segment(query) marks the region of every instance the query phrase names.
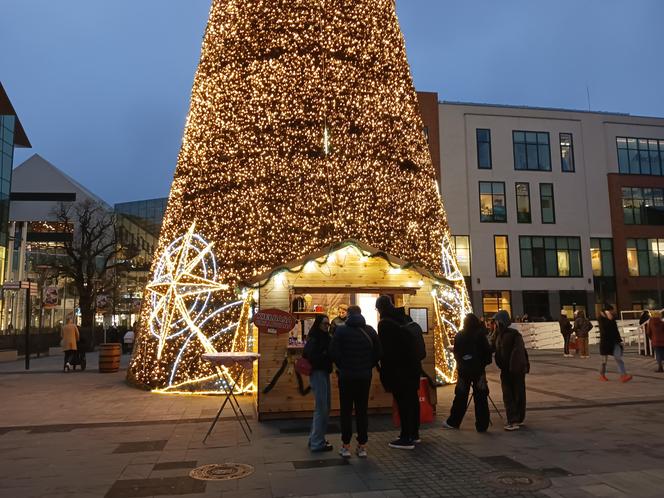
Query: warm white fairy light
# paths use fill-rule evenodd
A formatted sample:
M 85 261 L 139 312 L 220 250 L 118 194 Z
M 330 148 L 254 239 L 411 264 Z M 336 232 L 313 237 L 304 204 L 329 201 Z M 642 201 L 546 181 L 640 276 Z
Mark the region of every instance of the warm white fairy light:
M 160 257 L 194 222 L 202 237 L 215 243 L 214 250 L 220 264 L 216 281 L 230 285 L 228 290 L 215 292 L 208 305 L 211 311 L 237 299 L 238 289 L 253 277 L 351 238 L 439 275 L 461 288 L 464 282 L 452 271 L 453 254 L 441 254 L 449 232 L 426 139 L 393 0 L 295 0 L 284 2 L 233 2 L 214 0 L 193 88 L 183 141 L 156 254 Z M 176 325 L 167 328 L 161 347 L 150 335 L 150 323 L 155 320 L 151 301 L 144 302 L 137 348 L 128 375 L 131 381 L 148 387 L 167 387 L 174 362 L 197 322 L 198 307 L 189 313 L 191 320 L 161 313 L 159 320 Z M 174 385 L 214 373 L 199 358 L 206 348 L 204 341 L 192 339 L 181 357 Z M 206 324 L 206 330 L 220 330 L 236 322 L 246 348 L 249 335 L 241 317 L 244 305 L 219 314 Z M 211 345 L 220 351 L 238 347 L 234 338 L 218 337 L 226 342 Z M 317 267 L 332 279 L 335 261 L 328 258 Z M 440 309 L 455 324 L 461 310 Z M 187 296 L 201 306 L 204 294 Z M 188 315 L 180 304 L 172 313 Z

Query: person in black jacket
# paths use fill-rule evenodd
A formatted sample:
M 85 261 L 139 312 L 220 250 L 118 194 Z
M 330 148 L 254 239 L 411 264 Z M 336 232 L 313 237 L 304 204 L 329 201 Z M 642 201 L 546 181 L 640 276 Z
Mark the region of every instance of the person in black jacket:
M 475 410 L 475 423 L 477 432 L 486 432 L 490 422 L 488 399 L 489 392 L 485 369 L 492 361 L 492 352 L 487 336 L 487 331 L 477 317 L 471 313 L 465 317 L 463 329 L 457 334 L 454 343 L 454 355 L 457 363 L 458 379 L 455 389 L 455 396 L 449 418 L 442 424 L 446 428 L 459 429 L 467 409 L 469 393 L 472 385 Z
M 383 352 L 383 357 L 381 363 L 381 381 L 386 391 L 392 393 L 397 404 L 401 423 L 401 432 L 399 438 L 389 443 L 390 448 L 412 450 L 419 439 L 419 398 L 418 393 L 421 370 L 421 359 L 417 357 L 416 346 L 414 337 L 405 326 L 406 322 L 405 313 L 395 307 L 390 297 L 383 295 L 376 300 L 376 307 L 380 315 L 380 320 L 378 326 L 378 332 Z
M 559 325 L 560 331 L 564 341 L 564 357 L 573 357 L 570 353 L 570 339 L 573 331 L 573 327 L 565 311 L 566 310 L 562 310 L 559 319 Z
M 380 345 L 376 331 L 371 327 L 367 325 L 359 306 L 349 306 L 348 311 L 348 316 L 344 324 L 337 327 L 330 343 L 330 355 L 337 367 L 340 404 L 340 417 L 342 436 L 342 447 L 339 453 L 344 458 L 350 458 L 350 444 L 352 436 L 352 413 L 354 407 L 357 430 L 357 455 L 362 458 L 366 458 L 367 454 L 366 445 L 368 441 L 368 402 L 372 376 L 372 370 L 380 358 Z
M 332 371 L 332 361 L 329 354 L 329 349 L 331 338 L 329 333 L 330 325 L 329 317 L 325 315 L 318 315 L 309 331 L 303 354 L 304 358 L 308 359 L 312 366 L 310 378 L 310 385 L 315 397 L 315 404 L 311 430 L 309 440 L 309 446 L 312 452 L 332 451 L 333 447 L 325 439 L 329 418 L 331 402 L 330 375 Z
M 508 311 L 501 310 L 494 316 L 494 320 L 496 329 L 494 339 L 496 364 L 501 371 L 500 377 L 507 422 L 504 429 L 508 431 L 518 430 L 524 423 L 526 411 L 526 392 L 525 377 L 530 369 L 528 357 L 523 339 L 519 331 L 510 327 L 511 321 Z
M 632 380 L 632 376 L 627 374 L 623 358 L 623 342 L 619 332 L 614 313 L 614 308 L 610 305 L 605 305 L 603 310 L 598 317 L 598 321 L 600 336 L 600 354 L 602 357 L 602 362 L 600 370 L 600 381 L 606 381 L 610 380 L 606 376 L 606 372 L 608 356 L 613 356 L 618 366 L 621 375 L 620 380 L 626 382 Z

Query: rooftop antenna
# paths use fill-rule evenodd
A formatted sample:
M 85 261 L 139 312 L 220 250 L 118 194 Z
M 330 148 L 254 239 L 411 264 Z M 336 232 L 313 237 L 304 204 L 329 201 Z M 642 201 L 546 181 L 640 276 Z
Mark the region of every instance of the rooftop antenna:
M 591 101 L 590 94 L 589 85 L 586 85 L 587 93 L 587 99 L 588 107 L 588 111 L 591 111 Z

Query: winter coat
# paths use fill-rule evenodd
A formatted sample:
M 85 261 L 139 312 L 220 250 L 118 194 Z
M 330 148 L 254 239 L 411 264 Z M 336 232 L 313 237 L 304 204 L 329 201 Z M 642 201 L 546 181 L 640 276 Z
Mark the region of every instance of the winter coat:
M 495 360 L 498 367 L 504 372 L 517 375 L 524 375 L 530 371 L 529 359 L 522 336 L 518 331 L 512 328 L 499 329 L 496 334 L 495 349 Z
M 380 358 L 380 345 L 376 331 L 372 327 L 367 325 L 363 315 L 349 315 L 344 324 L 337 327 L 334 335 L 331 340 L 329 348 L 330 356 L 337 367 L 340 379 L 348 379 L 369 380 L 372 376 L 372 371 Z
M 492 351 L 488 339 L 486 329 L 482 328 L 477 329 L 463 330 L 456 335 L 454 343 L 454 354 L 457 364 L 458 372 L 461 377 L 477 377 L 483 373 L 487 365 L 491 364 L 492 360 Z
M 405 390 L 418 390 L 421 371 L 421 361 L 417 358 L 415 341 L 413 335 L 405 328 L 401 326 L 405 324 L 405 318 L 395 309 L 393 313 L 382 315 L 378 325 L 378 331 L 383 353 L 380 374 L 383 386 L 387 392 L 395 392 Z
M 308 335 L 306 344 L 303 353 L 303 357 L 309 360 L 312 366 L 312 370 L 320 370 L 328 373 L 332 373 L 332 361 L 329 354 L 329 348 L 331 340 L 331 337 L 329 333 L 319 329 L 317 330 L 311 330 Z
M 345 324 L 346 319 L 340 318 L 342 317 L 336 316 L 332 321 L 330 325 L 330 335 L 334 335 L 336 328 L 340 326 Z
M 600 335 L 600 354 L 605 356 L 609 355 L 613 355 L 615 346 L 622 344 L 622 339 L 619 333 L 617 323 L 615 319 L 609 319 L 603 312 L 599 315 L 598 320 Z
M 653 347 L 664 347 L 664 320 L 659 317 L 651 317 L 647 325 L 646 332 L 651 341 Z
M 570 335 L 571 335 L 572 331 L 572 325 L 569 319 L 565 315 L 561 315 L 559 319 L 559 323 L 560 331 L 563 336 Z
M 62 327 L 61 334 L 62 339 L 61 344 L 63 351 L 73 350 L 77 350 L 77 342 L 80 337 L 79 331 L 76 325 L 72 324 L 67 324 Z
M 592 323 L 584 316 L 580 316 L 575 319 L 574 324 L 573 330 L 577 336 L 577 337 L 582 338 L 588 338 L 590 331 L 593 327 Z

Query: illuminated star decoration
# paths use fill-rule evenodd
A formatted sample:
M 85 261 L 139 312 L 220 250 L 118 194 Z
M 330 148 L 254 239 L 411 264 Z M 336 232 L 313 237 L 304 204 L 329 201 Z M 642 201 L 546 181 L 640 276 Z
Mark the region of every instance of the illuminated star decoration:
M 194 333 L 207 353 L 217 352 L 196 322 L 201 316 L 213 292 L 228 290 L 228 286 L 215 281 L 216 265 L 212 251 L 213 244 L 205 241 L 195 233 L 195 224 L 192 225 L 186 234 L 172 243 L 163 253 L 153 280 L 146 288 L 152 295 L 152 306 L 150 318 L 151 333 L 158 338 L 157 359 L 161 358 L 166 341 L 189 331 Z M 213 278 L 207 278 L 210 273 Z

